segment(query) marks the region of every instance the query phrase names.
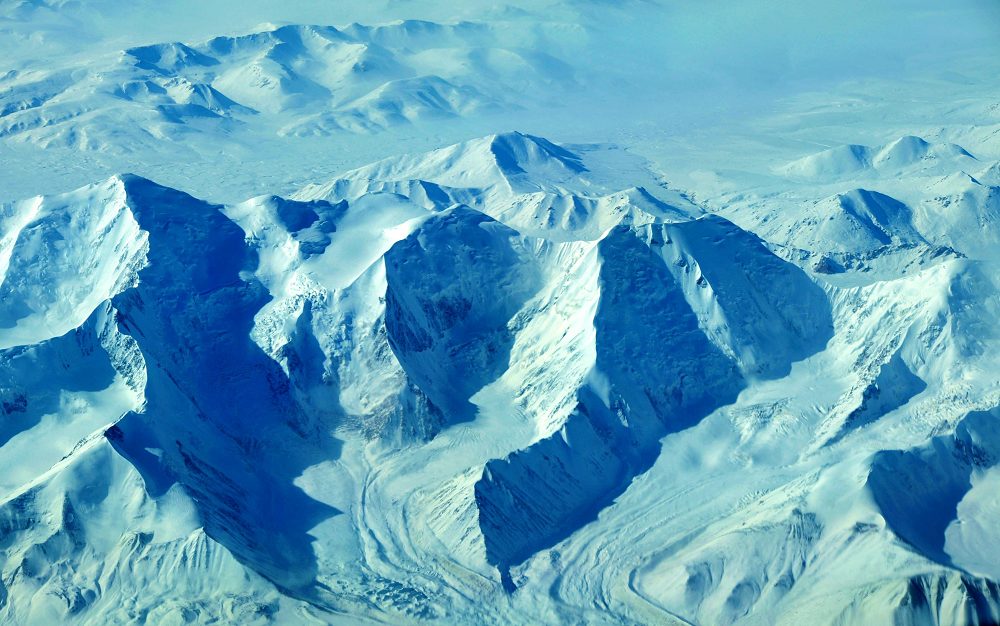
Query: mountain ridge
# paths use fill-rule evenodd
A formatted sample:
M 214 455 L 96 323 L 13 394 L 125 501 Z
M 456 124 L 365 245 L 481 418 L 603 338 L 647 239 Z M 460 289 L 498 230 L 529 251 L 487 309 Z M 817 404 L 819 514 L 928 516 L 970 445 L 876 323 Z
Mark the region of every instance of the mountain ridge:
M 974 312 L 999 308 L 992 260 L 949 257 L 882 279 L 851 265 L 829 278 L 804 259 L 776 255 L 772 242 L 692 203 L 675 208 L 627 180 L 615 191 L 598 155 L 520 133 L 509 133 L 358 170 L 287 199 L 267 194 L 233 205 L 215 205 L 127 173 L 64 195 L 4 205 L 3 218 L 14 225 L 0 250 L 10 259 L 2 286 L 47 284 L 76 295 L 62 300 L 78 314 L 69 323 L 0 350 L 3 389 L 4 414 L 32 416 L 0 446 L 0 460 L 11 462 L 51 439 L 0 506 L 18 540 L 0 557 L 8 596 L 36 598 L 0 607 L 12 619 L 88 619 L 118 615 L 109 603 L 133 607 L 137 615 L 273 621 L 305 615 L 333 623 L 361 618 L 410 622 L 484 619 L 479 599 L 494 598 L 504 619 L 588 610 L 575 595 L 588 592 L 589 576 L 625 576 L 637 596 L 693 621 L 750 620 L 802 610 L 812 584 L 831 592 L 817 609 L 831 621 L 889 615 L 945 624 L 955 610 L 986 620 L 997 611 L 995 585 L 940 556 L 969 560 L 967 538 L 950 529 L 978 513 L 959 504 L 983 492 L 939 487 L 956 509 L 940 520 L 944 548 L 913 537 L 889 462 L 923 454 L 924 434 L 967 440 L 961 416 L 1000 402 L 990 375 L 993 336 Z M 918 215 L 887 195 L 861 189 L 840 210 L 864 223 L 887 259 L 936 244 L 941 234 L 917 232 Z M 81 244 L 71 249 L 73 261 L 96 252 L 79 233 L 97 232 L 125 264 L 46 274 L 66 247 L 27 245 L 29 234 L 50 223 Z M 120 582 L 96 590 L 97 563 L 142 574 L 149 558 L 172 563 L 169 580 L 194 598 L 186 604 L 159 587 L 146 601 Z M 538 225 L 510 207 L 537 194 L 578 203 L 581 221 Z M 909 565 L 855 581 L 838 575 L 840 561 L 873 552 Z M 594 540 L 628 555 L 605 570 L 563 568 L 560 559 L 585 558 Z M 30 381 L 24 371 L 61 362 L 82 389 Z M 76 518 L 119 507 L 113 493 L 129 499 L 128 516 L 99 532 Z M 224 610 L 203 582 L 214 576 L 243 581 Z M 803 211 L 796 226 L 823 255 L 836 251 Z M 611 528 L 634 528 L 650 511 L 661 520 L 633 544 Z M 621 620 L 644 619 L 617 596 L 607 610 Z M 947 604 L 912 604 L 924 588 L 943 589 Z M 79 281 L 111 285 L 101 292 L 63 290 Z M 29 590 L 61 584 L 58 602 Z M 466 172 L 465 188 L 433 182 Z M 789 566 L 764 564 L 755 545 Z M 974 398 L 953 386 L 955 379 L 982 393 Z M 84 484 L 101 484 L 107 495 L 87 495 Z M 983 473 L 996 463 L 971 451 Z M 692 497 L 690 511 L 675 509 L 681 497 Z M 70 395 L 81 409 L 62 413 Z M 708 484 L 717 497 L 691 493 Z M 903 447 L 886 451 L 884 435 Z

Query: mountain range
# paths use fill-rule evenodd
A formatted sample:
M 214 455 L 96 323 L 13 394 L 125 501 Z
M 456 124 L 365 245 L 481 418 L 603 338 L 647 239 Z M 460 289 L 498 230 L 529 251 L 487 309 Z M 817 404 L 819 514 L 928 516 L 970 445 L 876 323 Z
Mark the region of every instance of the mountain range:
M 992 79 L 943 57 L 910 74 L 867 75 L 823 88 L 788 69 L 781 97 L 744 86 L 744 55 L 762 55 L 755 72 L 771 72 L 766 46 L 723 58 L 700 48 L 702 34 L 725 46 L 726 20 L 681 42 L 658 43 L 668 21 L 694 26 L 702 10 L 648 2 L 469 5 L 447 21 L 428 3 L 284 7 L 318 16 L 316 21 L 243 23 L 281 11 L 252 0 L 244 8 L 171 6 L 149 37 L 124 27 L 138 10 L 98 0 L 0 2 L 0 46 L 11 66 L 0 74 L 0 441 L 0 622 L 15 624 L 871 624 L 980 626 L 1000 623 L 1000 251 L 1000 124 Z M 319 26 L 327 10 L 362 15 L 366 10 L 401 19 Z M 226 13 L 226 27 L 198 17 Z

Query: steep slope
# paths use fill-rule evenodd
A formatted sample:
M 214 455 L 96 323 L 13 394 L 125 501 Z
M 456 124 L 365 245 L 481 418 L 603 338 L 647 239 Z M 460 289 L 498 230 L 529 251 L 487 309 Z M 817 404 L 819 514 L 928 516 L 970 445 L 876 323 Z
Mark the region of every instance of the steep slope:
M 199 351 L 189 331 L 178 345 L 175 341 L 151 341 L 156 329 L 142 321 L 165 314 L 173 324 L 182 325 L 185 297 L 217 297 L 227 280 L 226 267 L 205 257 L 212 247 L 199 248 L 198 234 L 212 240 L 225 232 L 206 227 L 191 198 L 137 178 L 121 176 L 78 192 L 18 208 L 35 218 L 24 229 L 40 233 L 67 232 L 49 228 L 68 224 L 78 233 L 102 232 L 114 252 L 107 263 L 88 267 L 87 255 L 106 251 L 103 247 L 31 246 L 35 264 L 17 280 L 38 287 L 57 286 L 65 294 L 63 305 L 79 310 L 94 306 L 93 313 L 66 334 L 29 346 L 5 349 L 3 358 L 6 432 L 0 452 L 22 474 L 11 474 L 2 506 L 8 548 L 3 557 L 5 597 L 14 596 L 3 608 L 10 620 L 31 622 L 91 619 L 100 613 L 105 619 L 261 619 L 284 603 L 274 587 L 233 559 L 231 550 L 221 546 L 207 534 L 219 531 L 212 528 L 212 516 L 228 510 L 231 519 L 244 505 L 198 491 L 197 446 L 215 431 L 195 423 L 213 413 L 203 394 L 163 368 L 180 354 Z M 163 467 L 151 468 L 143 457 L 158 459 L 165 467 L 171 456 L 180 454 L 187 470 L 187 486 L 174 481 Z M 169 419 L 154 418 L 153 429 L 147 427 L 143 448 L 133 428 L 144 417 L 164 410 Z M 175 294 L 161 292 L 145 305 L 140 302 L 142 291 L 156 290 L 158 273 Z M 73 287 L 81 282 L 115 287 L 111 292 L 87 293 Z M 171 432 L 176 439 L 160 448 L 148 431 Z M 118 241 L 121 222 L 130 226 L 132 249 Z M 26 245 L 22 229 L 13 256 Z M 165 396 L 176 394 L 188 397 L 172 404 Z M 192 268 L 189 260 L 203 258 L 206 265 Z M 221 587 L 207 583 L 217 575 L 224 580 Z M 199 324 L 209 320 L 202 309 L 196 315 Z M 240 263 L 228 250 L 224 255 L 232 263 Z M 187 597 L 173 595 L 177 589 L 187 589 Z M 227 595 L 232 599 L 228 607 L 218 602 Z M 183 283 L 184 269 L 195 283 Z M 215 447 L 222 442 L 222 433 L 215 433 Z M 210 478 L 211 488 L 226 488 Z M 183 413 L 184 404 L 200 408 Z M 157 353 L 157 342 L 169 353 Z
M 112 442 L 139 470 L 150 493 L 161 494 L 175 482 L 183 485 L 196 501 L 206 532 L 243 560 L 287 589 L 306 595 L 315 575 L 306 531 L 324 517 L 337 512 L 304 496 L 291 482 L 309 455 L 335 453 L 336 448 L 319 424 L 311 423 L 294 402 L 286 373 L 249 338 L 254 315 L 268 298 L 259 282 L 242 280 L 240 272 L 255 264 L 242 232 L 215 207 L 141 179 L 125 178 L 123 182 L 136 220 L 150 236 L 149 264 L 140 272 L 138 285 L 112 299 L 120 326 L 134 338 L 148 365 L 144 407 L 116 422 Z M 283 455 L 267 444 L 282 440 Z M 223 474 L 218 459 L 230 459 Z
M 695 623 L 861 623 L 897 620 L 906 623 L 991 623 L 996 613 L 996 586 L 987 567 L 971 570 L 935 560 L 898 537 L 900 519 L 922 529 L 921 515 L 883 509 L 871 498 L 869 475 L 885 481 L 883 496 L 923 506 L 933 493 L 957 503 L 965 492 L 926 474 L 915 459 L 908 475 L 881 465 L 887 445 L 922 448 L 931 437 L 950 432 L 967 413 L 993 408 L 1000 397 L 992 370 L 996 356 L 982 352 L 977 338 L 996 335 L 971 321 L 996 309 L 997 297 L 976 263 L 954 260 L 922 271 L 919 275 L 867 286 L 832 290 L 834 336 L 824 351 L 794 365 L 786 378 L 749 386 L 734 403 L 720 409 L 691 429 L 665 437 L 658 461 L 591 525 L 513 571 L 513 581 L 542 589 L 569 604 L 602 605 L 645 624 L 666 612 Z M 957 475 L 975 465 L 973 483 L 995 470 L 995 462 L 979 454 L 952 453 L 947 446 L 939 457 Z M 948 531 L 963 559 L 969 536 L 956 539 L 964 524 L 986 527 L 983 491 L 974 502 L 958 506 L 966 517 Z M 901 396 L 879 403 L 867 390 L 891 378 L 893 384 L 910 379 L 908 390 L 886 389 Z M 836 442 L 816 447 L 853 410 L 865 415 L 867 423 L 850 425 Z M 975 446 L 986 446 L 982 433 L 996 417 L 979 414 Z M 978 391 L 966 396 L 961 379 Z M 872 558 L 892 564 L 875 567 Z M 754 475 L 750 483 L 734 477 Z
M 76 192 L 48 198 L 37 198 L 1 206 L 3 236 L 0 240 L 0 267 L 2 302 L 0 306 L 0 325 L 4 330 L 3 347 L 34 343 L 63 334 L 81 325 L 99 304 L 135 283 L 137 272 L 145 262 L 146 239 L 127 208 L 121 184 L 110 182 L 84 188 Z
M 513 231 L 470 209 L 458 206 L 432 218 L 408 238 L 394 245 L 386 256 L 386 332 L 389 343 L 410 378 L 446 416 L 449 422 L 473 418 L 475 409 L 467 399 L 501 375 L 507 365 L 514 335 L 506 325 L 537 287 L 539 270 L 532 264 L 531 254 Z M 482 285 L 490 285 L 490 291 L 482 291 Z
M 959 208 L 950 223 L 879 192 L 857 189 L 776 218 L 763 238 L 661 186 L 652 193 L 611 166 L 607 153 L 510 132 L 356 169 L 289 199 L 268 195 L 223 207 L 127 174 L 68 194 L 3 206 L 7 328 L 0 329 L 0 460 L 11 466 L 0 502 L 0 611 L 12 622 L 193 621 L 383 623 L 609 622 L 614 623 L 992 623 L 1000 608 L 992 550 L 997 421 L 1000 294 L 987 221 L 977 233 L 962 226 L 974 208 Z M 194 48 L 171 47 L 139 53 L 150 68 L 208 64 Z M 973 182 L 960 182 L 972 207 L 990 207 Z M 817 255 L 845 261 L 834 274 L 813 266 Z M 422 41 L 441 34 L 428 24 L 406 35 Z M 933 256 L 945 241 L 961 251 Z
M 599 509 L 621 492 L 634 476 L 647 470 L 655 458 L 661 436 L 686 428 L 721 405 L 731 402 L 746 384 L 744 377 L 781 376 L 791 362 L 822 348 L 830 323 L 823 296 L 800 271 L 768 253 L 758 241 L 720 218 L 707 217 L 700 220 L 669 225 L 647 225 L 636 230 L 623 226 L 612 229 L 595 250 L 600 259 L 599 292 L 594 321 L 596 358 L 585 385 L 576 392 L 578 405 L 557 432 L 507 459 L 487 465 L 476 492 L 488 557 L 502 569 L 521 561 L 592 519 Z M 788 286 L 802 299 L 787 302 L 780 294 Z
M 997 464 L 998 426 L 995 413 L 970 413 L 958 423 L 953 434 L 934 438 L 930 443 L 917 449 L 884 451 L 877 454 L 868 481 L 869 488 L 886 521 L 895 533 L 915 549 L 935 560 L 947 564 L 952 564 L 953 560 L 946 552 L 946 528 L 957 519 L 957 506 L 971 487 L 971 473 L 978 469 Z

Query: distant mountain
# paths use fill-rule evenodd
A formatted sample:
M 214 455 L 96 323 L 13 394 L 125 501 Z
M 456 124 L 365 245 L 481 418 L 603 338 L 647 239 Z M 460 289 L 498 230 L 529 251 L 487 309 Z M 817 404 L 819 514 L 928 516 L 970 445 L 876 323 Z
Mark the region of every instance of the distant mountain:
M 589 169 L 582 156 L 541 138 L 516 132 L 510 132 L 473 140 L 424 154 L 396 157 L 347 172 L 327 183 L 309 185 L 295 195 L 301 199 L 349 200 L 373 192 L 397 193 L 429 208 L 439 204 L 464 204 L 475 208 L 524 233 L 556 239 L 598 239 L 609 228 L 623 220 L 641 223 L 657 220 L 688 219 L 704 211 L 673 190 L 655 189 L 655 194 L 642 187 L 618 188 L 609 184 L 607 172 Z
M 231 132 L 239 124 L 265 125 L 273 135 L 320 136 L 339 132 L 366 133 L 427 119 L 454 118 L 522 105 L 510 96 L 527 92 L 544 93 L 544 86 L 573 83 L 572 70 L 558 59 L 516 47 L 489 26 L 470 22 L 447 24 L 410 20 L 374 27 L 353 24 L 340 30 L 332 26 L 288 25 L 237 36 L 219 37 L 200 43 L 171 42 L 134 47 L 81 66 L 67 65 L 28 71 L 12 71 L 0 76 L 0 138 L 41 146 L 76 148 L 95 151 L 138 152 L 163 140 L 182 142 L 193 135 Z
M 828 252 L 868 252 L 891 245 L 927 243 L 914 226 L 912 211 L 908 206 L 884 194 L 863 189 L 855 189 L 823 199 L 806 208 L 799 214 L 777 217 L 776 223 L 784 222 L 784 227 L 781 231 L 772 225 L 767 236 L 773 240 L 809 250 Z
M 933 144 L 917 136 L 907 135 L 880 146 L 872 147 L 854 144 L 835 147 L 794 161 L 782 168 L 782 172 L 790 176 L 822 180 L 831 179 L 835 180 L 862 174 L 867 171 L 894 172 L 910 169 L 919 171 L 939 167 L 972 167 L 977 159 L 959 145 L 949 143 Z

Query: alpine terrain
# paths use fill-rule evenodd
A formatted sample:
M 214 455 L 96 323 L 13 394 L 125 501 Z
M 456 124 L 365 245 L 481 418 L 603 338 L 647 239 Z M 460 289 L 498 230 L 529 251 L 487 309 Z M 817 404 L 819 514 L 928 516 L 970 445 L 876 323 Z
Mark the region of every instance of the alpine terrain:
M 65 0 L 0 0 L 0 624 L 663 624 L 977 626 L 1000 624 L 1000 50 L 1000 12 L 989 2 L 803 3 L 552 0 L 446 6 L 421 0 L 321 3 Z

